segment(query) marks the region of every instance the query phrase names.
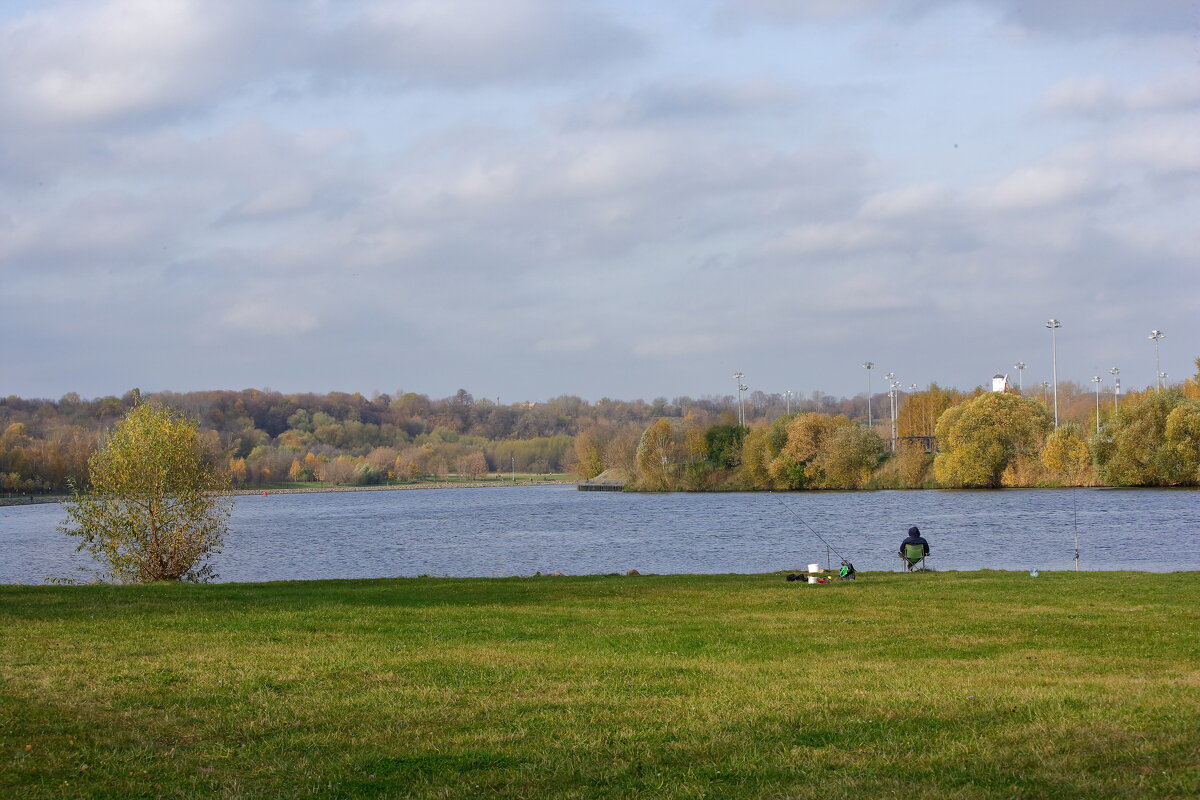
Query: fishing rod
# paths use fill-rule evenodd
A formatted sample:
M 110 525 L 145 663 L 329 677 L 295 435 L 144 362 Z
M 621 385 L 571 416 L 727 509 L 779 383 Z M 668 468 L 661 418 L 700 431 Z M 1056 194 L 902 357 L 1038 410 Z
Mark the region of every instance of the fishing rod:
M 1075 488 L 1072 487 L 1073 514 L 1074 518 L 1073 524 L 1074 530 L 1075 552 L 1074 551 L 1075 568 L 1076 572 L 1080 570 L 1080 562 L 1079 539 L 1078 528 L 1077 523 L 1078 519 L 1076 497 Z
M 848 560 L 838 552 L 830 543 L 787 504 L 780 498 L 772 492 L 772 496 L 787 510 L 794 516 L 811 532 L 826 545 L 827 548 L 842 561 Z

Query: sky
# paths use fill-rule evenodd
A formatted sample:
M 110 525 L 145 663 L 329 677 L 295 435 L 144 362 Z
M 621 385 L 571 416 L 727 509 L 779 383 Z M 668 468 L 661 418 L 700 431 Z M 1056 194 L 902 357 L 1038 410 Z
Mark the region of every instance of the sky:
M 574 394 L 589 400 L 734 395 L 738 371 L 751 392 L 843 395 L 885 391 L 887 372 L 903 385 L 973 388 L 1000 372 L 1028 387 L 1056 377 L 1085 385 L 1117 366 L 1125 390 L 1192 376 L 1200 349 L 1200 2 L 1190 0 L 518 0 L 0 0 L 0 396 L 44 397 L 222 389 L 453 395 L 458 388 L 508 404 Z

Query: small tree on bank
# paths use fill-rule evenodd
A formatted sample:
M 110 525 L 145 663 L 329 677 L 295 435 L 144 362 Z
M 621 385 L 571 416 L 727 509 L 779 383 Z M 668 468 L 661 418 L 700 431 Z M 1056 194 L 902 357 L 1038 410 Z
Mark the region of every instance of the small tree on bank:
M 89 459 L 90 487 L 65 505 L 68 520 L 59 530 L 82 539 L 78 548 L 107 566 L 111 577 L 122 582 L 186 581 L 203 582 L 216 576 L 207 558 L 220 552 L 232 505 L 228 476 L 221 472 L 194 423 L 170 410 L 143 404 L 132 409 L 113 429 L 106 443 Z

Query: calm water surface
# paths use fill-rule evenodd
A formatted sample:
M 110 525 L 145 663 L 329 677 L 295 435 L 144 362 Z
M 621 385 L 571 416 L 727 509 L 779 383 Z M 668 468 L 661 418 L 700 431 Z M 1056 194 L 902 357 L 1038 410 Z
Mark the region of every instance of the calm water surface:
M 931 543 L 930 567 L 940 570 L 1009 569 L 1072 570 L 1077 529 L 1083 570 L 1200 570 L 1200 490 L 1061 490 L 828 492 L 783 494 L 639 494 L 579 492 L 570 486 L 253 495 L 237 498 L 224 553 L 213 561 L 221 582 L 408 576 L 508 576 L 559 571 L 569 575 L 637 571 L 644 573 L 759 573 L 804 567 L 843 554 L 861 570 L 896 569 L 895 548 L 910 525 L 918 525 Z M 65 516 L 59 505 L 0 507 L 0 584 L 44 582 L 49 577 L 86 577 L 78 568 L 91 568 L 91 560 L 73 552 L 76 541 L 54 530 Z M 830 543 L 830 552 L 808 525 Z

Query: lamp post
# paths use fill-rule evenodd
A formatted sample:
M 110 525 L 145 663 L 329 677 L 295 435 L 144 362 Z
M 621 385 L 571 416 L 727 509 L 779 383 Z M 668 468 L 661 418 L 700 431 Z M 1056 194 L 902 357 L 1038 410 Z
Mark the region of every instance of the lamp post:
M 1019 380 L 1019 390 L 1023 395 L 1023 372 L 1027 365 L 1022 361 L 1018 361 L 1013 367 L 1018 370 Z
M 1095 404 L 1096 426 L 1096 431 L 1099 432 L 1100 428 L 1100 412 L 1099 407 L 1100 385 L 1101 380 L 1100 376 L 1093 376 L 1092 381 L 1095 385 Z
M 785 390 L 786 410 L 786 414 L 790 415 L 790 401 L 793 394 L 791 390 Z
M 1158 330 L 1154 330 L 1150 333 L 1149 338 L 1155 341 L 1156 363 L 1156 374 L 1158 377 L 1158 387 L 1161 392 L 1163 386 L 1163 379 L 1167 376 L 1161 371 L 1159 345 L 1160 340 L 1166 337 L 1164 332 Z
M 868 380 L 868 426 L 870 429 L 873 425 L 872 418 L 872 409 L 871 405 L 872 401 L 871 375 L 871 371 L 874 365 L 872 361 L 866 361 L 861 366 L 867 370 Z
M 900 386 L 900 382 L 895 380 L 895 374 L 890 372 L 885 376 L 889 382 L 889 394 L 891 421 L 891 450 L 894 454 L 896 450 L 896 389 Z
M 737 382 L 739 406 L 739 425 L 744 428 L 745 424 L 744 405 L 743 398 L 743 392 L 748 388 L 742 382 L 744 374 L 740 372 L 736 372 L 733 376 Z
M 1114 413 L 1117 409 L 1119 404 L 1120 387 L 1119 374 L 1120 370 L 1114 366 L 1109 371 L 1114 377 Z
M 1056 330 L 1062 326 L 1058 320 L 1051 318 L 1044 326 L 1051 330 L 1052 338 L 1052 373 L 1053 385 L 1054 407 L 1054 424 L 1057 429 L 1059 422 L 1057 395 L 1056 358 Z

